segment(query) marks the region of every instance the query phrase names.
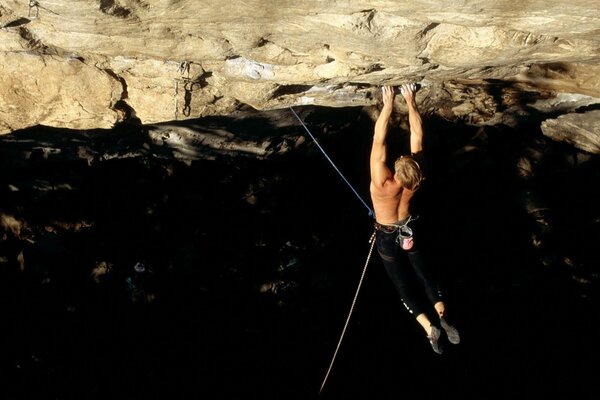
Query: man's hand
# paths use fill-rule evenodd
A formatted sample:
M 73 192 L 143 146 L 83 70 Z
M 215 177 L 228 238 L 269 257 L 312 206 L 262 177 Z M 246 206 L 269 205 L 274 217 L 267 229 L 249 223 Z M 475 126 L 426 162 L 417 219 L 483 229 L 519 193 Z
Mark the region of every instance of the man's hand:
M 411 83 L 409 84 L 403 84 L 400 89 L 400 91 L 404 98 L 407 103 L 407 104 L 411 105 L 415 104 L 415 93 L 417 89 L 417 87 L 415 83 Z
M 383 100 L 384 107 L 392 107 L 395 96 L 394 90 L 393 87 L 389 86 L 383 86 L 382 88 Z

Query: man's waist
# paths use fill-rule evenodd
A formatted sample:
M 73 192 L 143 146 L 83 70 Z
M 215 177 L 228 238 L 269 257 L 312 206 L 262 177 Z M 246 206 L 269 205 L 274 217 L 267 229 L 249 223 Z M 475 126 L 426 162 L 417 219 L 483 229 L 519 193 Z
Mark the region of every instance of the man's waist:
M 383 223 L 376 221 L 374 221 L 374 223 L 375 229 L 388 233 L 396 232 L 398 229 L 405 225 L 412 219 L 411 215 L 408 215 L 408 216 L 402 219 L 392 223 Z

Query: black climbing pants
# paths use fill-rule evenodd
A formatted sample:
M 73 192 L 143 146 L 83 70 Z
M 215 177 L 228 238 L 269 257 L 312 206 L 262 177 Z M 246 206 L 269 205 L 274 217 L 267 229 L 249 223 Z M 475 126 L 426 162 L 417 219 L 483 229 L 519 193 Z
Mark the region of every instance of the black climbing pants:
M 432 272 L 427 264 L 419 246 L 418 230 L 412 225 L 414 245 L 409 251 L 402 249 L 397 241 L 398 231 L 388 232 L 376 230 L 376 246 L 385 268 L 407 310 L 416 317 L 431 310 L 432 305 L 444 299 L 438 283 L 434 277 Z

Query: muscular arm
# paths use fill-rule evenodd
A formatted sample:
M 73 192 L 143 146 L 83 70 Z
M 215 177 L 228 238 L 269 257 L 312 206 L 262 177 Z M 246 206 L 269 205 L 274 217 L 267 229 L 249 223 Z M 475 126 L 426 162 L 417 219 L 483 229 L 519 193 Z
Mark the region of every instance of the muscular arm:
M 383 101 L 384 105 L 376 122 L 374 132 L 370 161 L 371 180 L 373 184 L 379 187 L 383 186 L 386 180 L 390 179 L 392 175 L 390 170 L 386 167 L 386 156 L 387 152 L 386 141 L 390 119 L 393 109 L 394 91 L 392 87 L 388 86 L 382 87 L 383 97 Z
M 403 88 L 403 93 L 408 107 L 410 131 L 410 143 L 411 153 L 414 154 L 421 152 L 423 143 L 423 131 L 422 120 L 415 101 L 414 94 L 414 83 L 413 86 L 409 85 L 405 85 Z

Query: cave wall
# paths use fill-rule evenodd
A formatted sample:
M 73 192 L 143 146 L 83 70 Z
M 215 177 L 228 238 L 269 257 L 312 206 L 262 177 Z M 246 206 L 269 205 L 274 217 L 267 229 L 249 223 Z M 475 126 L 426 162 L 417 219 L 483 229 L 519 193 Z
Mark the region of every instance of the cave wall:
M 600 34 L 597 2 L 582 0 L 552 2 L 532 1 L 520 5 L 510 1 L 408 1 L 331 2 L 313 1 L 220 1 L 132 0 L 25 1 L 3 0 L 0 4 L 0 134 L 38 125 L 76 129 L 111 128 L 119 123 L 134 118 L 143 124 L 230 114 L 244 105 L 263 111 L 303 105 L 319 105 L 331 107 L 368 106 L 378 103 L 377 85 L 420 81 L 422 111 L 475 125 L 516 124 L 521 115 L 558 109 L 562 115 L 578 110 L 578 115 L 546 124 L 553 137 L 561 139 L 565 121 L 586 131 L 584 149 L 598 152 L 598 129 L 593 117 L 582 113 L 600 103 Z

